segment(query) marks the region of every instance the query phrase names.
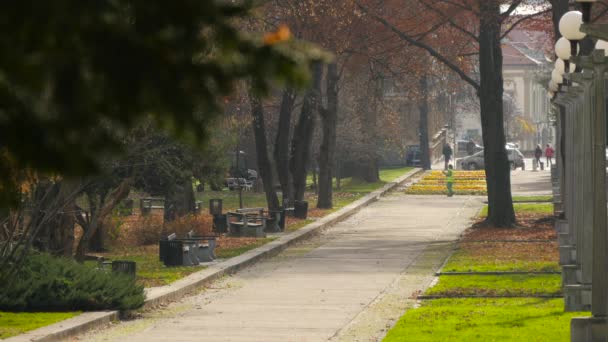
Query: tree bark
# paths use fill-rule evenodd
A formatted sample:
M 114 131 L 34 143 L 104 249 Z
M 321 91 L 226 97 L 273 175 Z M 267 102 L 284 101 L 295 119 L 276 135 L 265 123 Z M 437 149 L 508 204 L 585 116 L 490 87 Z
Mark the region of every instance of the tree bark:
M 327 66 L 327 108 L 320 111 L 322 123 L 323 139 L 320 147 L 319 164 L 319 179 L 317 208 L 328 209 L 333 208 L 333 193 L 332 184 L 336 144 L 337 117 L 338 107 L 338 83 L 339 77 L 337 64 L 332 63 Z
M 286 88 L 283 92 L 280 109 L 280 113 L 274 152 L 278 178 L 281 186 L 283 207 L 290 207 L 293 202 L 293 185 L 289 168 L 289 143 L 291 127 L 291 118 L 296 97 L 295 91 L 291 88 Z
M 502 54 L 500 41 L 501 25 L 499 19 L 499 5 L 497 1 L 479 0 L 480 16 L 479 44 L 480 82 L 479 93 L 480 101 L 486 177 L 488 196 L 489 210 L 486 224 L 497 227 L 512 227 L 516 222 L 512 201 L 509 163 L 505 147 L 506 141 L 504 133 L 503 112 L 503 99 Z
M 554 36 L 556 42 L 561 36 L 559 29 L 559 22 L 561 18 L 569 9 L 569 0 L 552 0 L 550 1 L 552 8 L 552 19 L 554 30 L 555 35 Z
M 84 257 L 90 242 L 91 238 L 96 232 L 99 227 L 101 222 L 108 216 L 120 201 L 128 196 L 133 181 L 130 177 L 122 181 L 120 185 L 116 188 L 107 196 L 100 196 L 100 200 L 96 204 L 96 208 L 91 208 L 89 220 L 88 221 L 81 215 L 77 213 L 76 220 L 83 229 L 83 234 L 76 249 L 75 257 L 77 261 L 82 262 L 84 261 Z
M 315 62 L 312 67 L 312 86 L 305 95 L 300 116 L 294 131 L 292 142 L 292 150 L 290 164 L 290 168 L 293 179 L 294 195 L 294 200 L 303 200 L 306 187 L 307 165 L 310 159 L 312 139 L 314 128 L 314 113 L 317 109 L 319 104 L 322 74 L 323 74 L 322 65 L 320 62 Z
M 419 140 L 421 155 L 421 163 L 424 170 L 431 170 L 431 163 L 429 149 L 428 119 L 429 106 L 428 105 L 428 79 L 427 75 L 423 75 L 419 81 L 421 99 L 420 97 L 419 108 L 420 119 L 419 124 Z
M 270 210 L 278 210 L 280 205 L 273 183 L 272 166 L 268 154 L 265 128 L 264 111 L 260 98 L 255 95 L 251 89 L 249 92 L 249 98 L 251 106 L 251 111 L 253 119 L 253 127 L 254 133 L 258 167 L 259 171 L 259 175 L 262 180 L 268 208 Z
M 196 209 L 196 204 L 195 197 L 190 176 L 185 178 L 176 180 L 166 188 L 165 197 L 164 220 L 166 223 L 188 214 L 195 213 Z
M 362 118 L 361 133 L 364 148 L 358 159 L 358 165 L 353 171 L 353 177 L 359 180 L 370 183 L 379 182 L 379 171 L 377 153 L 377 117 L 378 105 L 382 95 L 379 81 L 375 75 L 371 75 L 369 86 L 369 97 L 362 97 L 360 104 Z

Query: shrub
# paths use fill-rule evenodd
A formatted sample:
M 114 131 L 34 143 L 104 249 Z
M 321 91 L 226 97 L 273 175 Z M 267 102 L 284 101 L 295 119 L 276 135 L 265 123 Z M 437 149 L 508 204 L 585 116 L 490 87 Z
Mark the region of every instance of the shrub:
M 179 236 L 182 237 L 192 230 L 196 235 L 208 235 L 212 234 L 212 217 L 209 215 L 199 214 L 197 215 L 192 214 L 177 218 L 171 222 L 165 222 L 165 231 L 168 233 L 175 233 Z
M 142 306 L 144 301 L 143 287 L 136 285 L 135 278 L 127 275 L 112 273 L 95 269 L 65 258 L 58 258 L 45 254 L 30 254 L 9 282 L 5 279 L 0 282 L 0 310 L 13 311 L 61 311 L 118 309 L 122 310 L 135 309 Z

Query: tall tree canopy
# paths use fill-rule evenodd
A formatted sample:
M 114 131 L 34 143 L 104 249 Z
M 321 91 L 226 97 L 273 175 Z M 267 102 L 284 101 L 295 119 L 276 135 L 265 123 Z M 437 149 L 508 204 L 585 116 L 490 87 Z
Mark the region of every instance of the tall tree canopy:
M 95 172 L 100 156 L 120 150 L 120 141 L 135 124 L 145 117 L 151 117 L 158 126 L 194 142 L 203 142 L 207 136 L 206 128 L 220 111 L 223 97 L 230 93 L 236 81 L 253 76 L 258 89 L 269 89 L 271 79 L 278 79 L 293 84 L 301 84 L 309 78 L 307 65 L 312 50 L 290 41 L 284 33 L 261 37 L 245 35 L 237 29 L 238 21 L 249 14 L 250 2 L 204 1 L 194 0 L 159 2 L 136 0 L 121 1 L 109 0 L 96 1 L 62 0 L 43 2 L 26 0 L 0 3 L 0 180 L 0 205 L 17 203 L 21 171 L 28 170 L 72 176 Z

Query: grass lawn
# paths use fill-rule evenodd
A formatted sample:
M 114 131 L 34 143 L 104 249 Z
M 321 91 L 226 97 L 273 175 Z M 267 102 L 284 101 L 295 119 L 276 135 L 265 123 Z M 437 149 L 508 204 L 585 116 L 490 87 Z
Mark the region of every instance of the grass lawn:
M 459 248 L 450 258 L 448 262 L 443 268 L 442 272 L 471 272 L 506 271 L 561 271 L 558 263 L 559 259 L 559 253 L 556 242 L 538 243 L 515 243 L 485 242 L 483 243 L 460 243 Z
M 380 181 L 373 183 L 367 183 L 347 178 L 342 179 L 341 186 L 339 190 L 335 188 L 335 179 L 334 182 L 335 195 L 334 198 L 334 208 L 340 208 L 350 203 L 366 194 L 378 189 L 388 183 L 393 181 L 413 169 L 410 167 L 401 167 L 403 168 L 385 169 L 380 170 Z M 209 199 L 223 199 L 223 211 L 233 210 L 239 207 L 238 191 L 230 191 L 226 189 L 222 191 L 205 191 L 196 195 L 198 201 L 202 201 L 204 206 L 208 205 Z M 266 207 L 266 200 L 263 192 L 258 193 L 250 191 L 243 191 L 242 195 L 244 207 Z M 309 191 L 306 195 L 306 199 L 309 203 L 309 208 L 314 208 L 316 205 L 316 196 Z M 307 185 L 312 185 L 312 177 L 310 174 L 307 179 Z M 350 196 L 347 194 L 361 194 L 357 196 Z
M 513 199 L 512 197 L 514 203 L 519 202 L 550 202 L 554 199 L 552 195 L 540 195 L 538 196 L 513 196 Z
M 81 313 L 79 312 L 37 312 L 33 313 L 25 312 L 14 313 L 10 312 L 0 312 L 0 339 L 3 339 L 45 326 L 73 317 Z
M 201 270 L 205 268 L 204 266 L 186 266 L 166 267 L 159 259 L 157 246 L 145 246 L 126 251 L 122 250 L 101 254 L 108 260 L 122 260 L 135 261 L 137 264 L 136 274 L 138 283 L 146 287 L 162 286 L 169 284 L 190 274 Z M 219 258 L 229 258 L 234 257 L 272 241 L 275 238 L 250 238 L 238 239 L 222 240 L 226 246 L 219 246 L 216 250 L 216 256 Z M 97 262 L 86 262 L 93 267 L 97 266 Z
M 546 275 L 459 275 L 441 276 L 438 284 L 427 290 L 426 295 L 465 295 L 469 296 L 488 295 L 516 295 L 520 296 L 537 295 L 552 295 L 561 293 L 561 275 Z
M 127 253 L 116 253 L 104 254 L 104 258 L 110 261 L 115 260 L 123 260 L 134 261 L 137 263 L 136 268 L 136 275 L 138 283 L 146 287 L 163 286 L 171 283 L 190 274 L 205 269 L 201 266 L 194 266 L 166 267 L 159 259 L 157 251 L 151 252 L 137 251 L 133 254 Z M 86 262 L 93 267 L 97 266 L 96 261 Z
M 380 169 L 379 173 L 380 181 L 373 183 L 367 183 L 352 179 L 351 177 L 341 179 L 341 189 L 336 188 L 335 178 L 333 181 L 334 190 L 339 192 L 360 193 L 368 193 L 378 189 L 388 183 L 393 181 L 413 169 L 412 167 L 403 167 L 399 168 Z M 312 175 L 307 176 L 307 186 L 313 185 L 312 179 Z
M 523 214 L 531 214 L 552 215 L 553 213 L 553 203 L 514 203 L 514 209 L 516 213 Z M 488 207 L 487 205 L 482 208 L 480 212 L 479 217 L 487 217 L 488 211 Z
M 389 332 L 383 342 L 412 341 L 448 341 L 452 342 L 463 341 L 527 341 L 543 342 L 570 341 L 570 321 L 572 317 L 588 316 L 588 313 L 563 313 L 564 303 L 562 299 L 509 298 L 511 299 L 448 299 L 428 300 L 423 302 L 422 307 L 408 311 Z

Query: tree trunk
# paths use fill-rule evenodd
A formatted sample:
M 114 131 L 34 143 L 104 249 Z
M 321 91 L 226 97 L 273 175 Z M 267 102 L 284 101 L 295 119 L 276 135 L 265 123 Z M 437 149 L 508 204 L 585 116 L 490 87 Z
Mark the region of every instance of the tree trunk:
M 554 36 L 556 41 L 561 37 L 561 33 L 559 31 L 559 22 L 561 18 L 569 9 L 569 0 L 551 0 L 552 12 L 552 19 L 554 30 L 555 35 Z
M 289 142 L 291 127 L 291 117 L 296 97 L 295 91 L 291 88 L 286 88 L 283 93 L 280 109 L 280 113 L 274 152 L 278 178 L 281 186 L 282 196 L 282 203 L 284 207 L 290 207 L 293 203 L 293 186 L 289 166 Z
M 419 129 L 419 140 L 421 155 L 421 163 L 424 170 L 431 170 L 431 163 L 429 149 L 428 119 L 428 78 L 426 74 L 419 79 L 420 85 L 420 94 L 421 96 L 419 104 L 419 112 L 420 116 Z
M 183 179 L 176 180 L 173 184 L 169 185 L 167 190 L 165 193 L 164 222 L 170 222 L 180 217 L 196 212 L 196 202 L 191 180 L 188 176 Z
M 374 75 L 372 75 L 369 84 L 369 96 L 361 98 L 360 106 L 362 117 L 361 132 L 360 132 L 363 142 L 364 149 L 358 159 L 358 164 L 353 171 L 353 178 L 366 182 L 371 183 L 379 181 L 379 173 L 377 153 L 377 117 L 378 103 L 381 99 L 381 88 L 378 81 Z
M 109 215 L 119 202 L 128 196 L 130 191 L 131 185 L 133 180 L 130 177 L 122 181 L 120 185 L 111 192 L 109 196 L 100 196 L 101 200 L 97 203 L 96 208 L 91 208 L 91 217 L 89 222 L 84 222 L 84 218 L 80 215 L 76 217 L 76 221 L 80 224 L 84 231 L 77 247 L 75 256 L 76 260 L 80 262 L 84 261 L 84 257 L 92 237 L 96 232 L 101 222 Z
M 328 209 L 333 207 L 333 194 L 332 183 L 336 144 L 337 117 L 338 107 L 338 81 L 339 77 L 337 64 L 333 63 L 328 65 L 327 70 L 327 108 L 321 111 L 323 138 L 320 148 L 319 165 L 319 180 L 317 208 Z
M 335 173 L 336 185 L 336 189 L 339 190 L 341 189 L 341 164 L 340 160 L 336 160 L 335 167 Z
M 480 12 L 479 58 L 480 68 L 480 87 L 479 91 L 484 149 L 485 166 L 489 208 L 488 216 L 486 220 L 486 224 L 497 227 L 512 227 L 516 222 L 512 201 L 509 163 L 505 147 L 506 142 L 504 133 L 503 112 L 503 99 L 502 54 L 500 40 L 501 25 L 498 19 L 500 14 L 498 1 L 479 0 Z
M 265 127 L 264 114 L 264 110 L 260 99 L 250 89 L 249 93 L 249 97 L 253 119 L 253 127 L 255 139 L 255 143 L 259 173 L 262 180 L 268 208 L 270 210 L 278 210 L 280 205 L 273 183 L 272 166 L 268 154 Z
M 322 74 L 322 65 L 319 61 L 312 65 L 312 87 L 305 95 L 299 120 L 295 128 L 292 143 L 292 150 L 290 164 L 290 168 L 293 179 L 294 195 L 294 200 L 303 200 L 306 187 L 307 165 L 310 159 L 310 153 L 314 128 L 314 113 L 317 109 L 319 104 Z

